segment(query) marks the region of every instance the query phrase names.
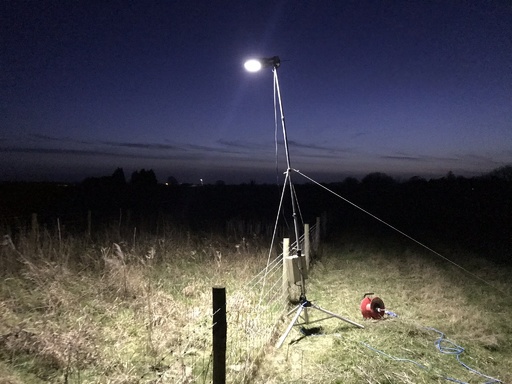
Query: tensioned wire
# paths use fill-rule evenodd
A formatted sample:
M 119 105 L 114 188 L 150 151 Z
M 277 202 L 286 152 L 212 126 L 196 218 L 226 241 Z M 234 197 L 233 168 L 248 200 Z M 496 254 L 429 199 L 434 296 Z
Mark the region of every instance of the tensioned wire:
M 260 298 L 258 306 L 260 306 L 263 298 L 268 293 L 264 293 L 267 280 L 273 277 L 278 271 L 283 259 L 281 254 L 271 261 L 271 254 L 275 242 L 279 217 L 282 208 L 284 195 L 287 183 L 290 184 L 291 192 L 295 198 L 301 219 L 303 225 L 303 220 L 297 198 L 295 189 L 290 180 L 290 171 L 294 171 L 315 184 L 323 188 L 334 195 L 358 209 L 407 238 L 441 258 L 457 267 L 479 280 L 500 292 L 505 293 L 485 280 L 444 256 L 407 234 L 357 205 L 297 170 L 293 169 L 289 167 L 285 173 L 286 177 L 284 182 L 280 201 L 269 252 L 266 267 L 251 280 L 248 285 L 253 288 L 260 283 L 262 283 L 260 294 Z M 276 166 L 276 177 L 277 185 L 279 185 L 278 156 L 278 116 L 277 105 L 279 94 L 277 75 L 274 68 L 273 84 L 274 94 L 274 121 L 275 127 L 274 131 Z M 280 281 L 279 278 L 267 291 L 270 296 L 272 291 L 276 288 Z M 291 248 L 294 248 L 292 243 Z M 296 244 L 297 248 L 300 245 Z
M 419 245 L 432 253 L 457 267 L 478 280 L 504 294 L 507 294 L 500 289 L 456 263 L 395 227 L 369 212 L 323 185 L 306 175 L 295 169 L 290 169 L 344 201 L 368 215 Z M 486 383 L 502 383 L 500 380 L 484 374 L 472 368 L 460 360 L 460 355 L 464 352 L 464 348 L 457 345 L 451 341 L 446 339 L 444 333 L 434 328 L 426 327 L 426 329 L 437 332 L 440 336 L 435 342 L 436 347 L 441 353 L 448 354 L 452 354 L 456 355 L 457 361 L 466 369 L 476 374 L 489 379 Z M 366 347 L 397 361 L 410 362 L 426 370 L 426 366 L 409 359 L 397 358 L 373 347 L 365 343 L 361 343 Z M 468 383 L 446 376 L 441 376 L 442 378 L 457 383 L 466 384 Z
M 267 261 L 267 265 L 265 269 L 265 272 L 262 287 L 259 303 L 258 305 L 261 305 L 262 296 L 264 287 L 265 287 L 266 277 L 268 269 L 270 263 L 270 259 L 272 254 L 272 250 L 274 247 L 276 236 L 278 224 L 279 216 L 282 208 L 284 197 L 284 195 L 286 188 L 283 187 L 283 188 L 280 199 L 279 204 L 277 215 L 275 222 L 269 251 Z M 288 171 L 286 174 L 284 186 L 288 180 L 289 175 Z
M 260 298 L 258 305 L 261 305 L 261 301 L 263 297 L 264 287 L 265 289 L 267 275 L 270 273 L 269 268 L 274 269 L 283 258 L 280 254 L 274 261 L 270 261 L 273 248 L 275 244 L 279 218 L 282 211 L 284 196 L 286 189 L 286 185 L 289 184 L 297 205 L 302 224 L 304 226 L 302 214 L 293 185 L 290 181 L 290 168 L 285 173 L 285 178 L 282 190 L 275 222 L 267 261 L 266 268 L 256 275 L 252 280 L 250 284 L 253 282 L 253 287 L 262 280 L 260 277 L 255 283 L 255 279 L 261 274 L 263 274 L 263 280 Z M 278 129 L 279 125 L 278 120 L 278 100 L 280 102 L 279 87 L 276 69 L 274 67 L 273 74 L 273 96 L 274 118 L 274 130 L 275 152 L 276 179 L 276 183 L 279 187 L 278 141 Z M 281 111 L 281 123 L 284 124 L 284 118 L 282 108 L 280 105 Z M 298 238 L 290 247 L 291 249 L 295 245 L 298 247 L 297 241 L 301 241 Z
M 383 220 L 359 206 L 337 193 L 328 188 L 310 177 L 295 169 L 290 169 L 293 171 L 332 194 L 378 221 L 412 241 L 439 257 L 452 264 L 458 268 L 462 270 L 471 276 L 479 280 L 490 287 L 498 291 L 503 294 L 507 295 L 507 293 L 493 285 L 484 279 L 476 275 L 465 268 L 446 257 L 397 228 Z
M 282 190 L 281 196 L 275 222 L 269 251 L 266 266 L 264 269 L 254 276 L 248 284 L 252 289 L 261 282 L 262 284 L 260 294 L 260 299 L 258 305 L 261 305 L 261 302 L 265 293 L 265 288 L 268 275 L 274 275 L 280 266 L 284 256 L 280 254 L 271 261 L 272 251 L 275 245 L 279 218 L 281 211 L 289 175 L 289 171 L 286 174 L 284 186 Z M 303 226 L 304 225 L 302 215 L 298 201 L 297 205 Z M 298 247 L 297 240 L 290 244 L 290 248 Z M 305 234 L 302 234 L 299 239 L 299 242 L 303 240 Z M 296 192 L 294 188 L 291 189 L 297 200 Z M 315 229 L 315 224 L 310 228 L 310 232 Z M 275 283 L 273 287 L 277 284 Z
M 266 266 L 266 267 L 256 274 L 247 285 L 253 288 L 257 286 L 260 283 L 265 281 L 265 276 L 271 276 L 280 271 L 281 264 L 282 260 L 282 253 L 277 256 L 270 262 L 270 256 Z M 310 228 L 310 232 L 314 231 L 316 227 L 316 224 Z M 290 245 L 290 248 L 294 248 L 296 245 L 296 241 Z M 304 235 L 300 236 L 300 241 L 303 241 Z M 265 285 L 263 282 L 263 289 Z

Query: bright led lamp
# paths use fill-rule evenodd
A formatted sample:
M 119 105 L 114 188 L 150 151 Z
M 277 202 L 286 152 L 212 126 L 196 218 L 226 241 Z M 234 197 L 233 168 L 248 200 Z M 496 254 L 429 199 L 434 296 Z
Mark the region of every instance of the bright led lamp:
M 264 67 L 271 67 L 276 68 L 280 66 L 280 60 L 278 56 L 273 56 L 275 57 L 267 58 L 251 59 L 245 62 L 244 65 L 245 69 L 250 72 L 256 72 L 260 70 Z
M 262 67 L 262 65 L 260 61 L 255 59 L 251 59 L 247 61 L 244 64 L 245 69 L 250 72 L 255 72 L 259 71 Z

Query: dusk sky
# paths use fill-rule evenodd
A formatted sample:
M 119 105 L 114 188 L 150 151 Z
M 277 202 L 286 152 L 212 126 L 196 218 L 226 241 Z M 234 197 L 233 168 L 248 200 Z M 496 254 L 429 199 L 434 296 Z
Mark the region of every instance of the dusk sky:
M 341 181 L 348 176 L 361 177 L 371 172 L 383 172 L 402 180 L 415 175 L 433 179 L 452 171 L 455 175 L 476 176 L 512 162 L 512 2 L 504 1 L 322 1 L 42 1 L 1 0 L 0 5 L 0 181 L 81 181 L 87 177 L 109 175 L 122 166 L 128 179 L 134 170 L 153 169 L 161 182 L 172 176 L 183 183 L 211 183 L 274 182 L 285 171 L 282 135 L 279 127 L 278 162 L 276 166 L 272 69 L 250 74 L 242 66 L 247 58 L 279 56 L 283 60 L 278 72 L 287 126 L 292 167 L 319 181 Z

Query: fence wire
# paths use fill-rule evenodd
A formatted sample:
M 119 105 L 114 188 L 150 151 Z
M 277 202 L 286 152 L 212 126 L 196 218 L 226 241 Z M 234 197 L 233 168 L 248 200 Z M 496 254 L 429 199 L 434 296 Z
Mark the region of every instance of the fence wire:
M 23 258 L 25 267 L 36 267 L 40 262 L 49 269 L 41 288 L 60 286 L 65 289 L 64 280 L 55 273 L 72 261 L 90 264 L 102 272 L 101 284 L 96 288 L 106 295 L 120 296 L 113 302 L 128 305 L 125 316 L 133 316 L 132 323 L 145 335 L 144 339 L 134 341 L 125 329 L 119 329 L 116 339 L 111 342 L 118 346 L 112 350 L 112 358 L 120 363 L 118 375 L 126 377 L 138 377 L 139 383 L 211 383 L 213 367 L 212 356 L 212 338 L 213 316 L 211 302 L 211 292 L 206 285 L 195 287 L 197 277 L 190 279 L 191 284 L 172 290 L 172 283 L 149 277 L 155 270 L 164 266 L 171 255 L 165 253 L 172 249 L 175 233 L 163 234 L 157 239 L 132 239 L 102 247 L 92 243 L 89 238 L 73 236 L 67 229 L 66 220 L 58 220 L 58 229 L 45 227 L 40 230 L 36 223 L 32 223 L 32 228 L 19 232 L 15 239 L 5 234 L 1 252 Z M 288 301 L 283 287 L 287 282 L 283 280 L 283 253 L 268 259 L 264 267 L 245 281 L 240 281 L 240 286 L 226 287 L 227 340 L 226 357 L 226 383 L 248 383 L 255 377 L 259 361 L 263 356 L 266 347 L 276 341 L 280 330 L 280 320 L 287 311 Z M 130 343 L 147 352 L 131 360 L 126 354 Z M 186 262 L 183 256 L 167 264 L 169 268 Z M 114 325 L 120 313 L 114 311 L 108 314 Z M 297 246 L 294 242 L 290 247 L 290 255 Z M 199 251 L 187 257 L 199 257 Z M 154 244 L 148 250 L 143 248 L 150 243 Z M 317 227 L 311 226 L 310 233 L 315 231 Z M 172 270 L 169 275 L 165 278 L 172 280 Z M 3 233 L 8 233 L 7 228 L 2 227 Z M 193 267 L 186 265 L 191 273 Z M 197 263 L 205 262 L 198 259 Z

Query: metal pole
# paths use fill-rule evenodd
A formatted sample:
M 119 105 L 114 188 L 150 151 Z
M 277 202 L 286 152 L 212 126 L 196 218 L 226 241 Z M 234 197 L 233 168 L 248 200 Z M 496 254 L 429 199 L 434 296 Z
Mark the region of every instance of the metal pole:
M 298 264 L 301 277 L 301 298 L 305 298 L 306 292 L 303 265 L 301 252 L 300 237 L 299 226 L 297 214 L 297 204 L 294 192 L 293 185 L 291 178 L 291 171 L 292 171 L 290 159 L 285 119 L 281 96 L 277 71 L 278 65 L 274 65 L 273 69 L 275 89 L 277 93 L 281 117 L 281 121 L 287 166 L 287 171 L 286 171 L 291 198 L 293 221 L 294 219 L 294 227 L 296 244 L 297 250 Z

